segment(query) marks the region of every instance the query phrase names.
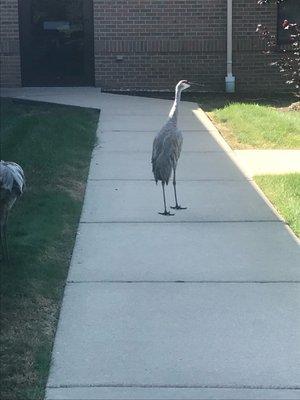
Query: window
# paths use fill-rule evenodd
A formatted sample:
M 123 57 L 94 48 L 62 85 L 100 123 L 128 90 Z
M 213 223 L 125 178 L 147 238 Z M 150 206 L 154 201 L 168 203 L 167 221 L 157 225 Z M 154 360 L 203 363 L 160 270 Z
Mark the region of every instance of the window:
M 290 30 L 284 29 L 283 24 L 284 20 L 288 20 L 291 23 L 296 23 L 300 25 L 300 0 L 285 0 L 278 5 L 277 31 L 277 38 L 278 44 L 286 44 L 290 42 Z

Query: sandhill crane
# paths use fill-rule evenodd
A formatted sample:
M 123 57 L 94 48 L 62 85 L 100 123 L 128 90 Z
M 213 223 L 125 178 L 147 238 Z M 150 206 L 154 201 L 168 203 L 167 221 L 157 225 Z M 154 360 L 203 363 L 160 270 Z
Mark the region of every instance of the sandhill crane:
M 175 99 L 169 114 L 169 118 L 154 139 L 153 143 L 152 158 L 152 169 L 156 183 L 161 180 L 163 194 L 164 208 L 164 212 L 158 214 L 169 216 L 173 215 L 166 208 L 165 185 L 168 185 L 171 174 L 173 169 L 173 183 L 175 199 L 175 206 L 171 209 L 186 209 L 186 207 L 181 207 L 178 203 L 176 189 L 176 169 L 181 150 L 183 139 L 181 131 L 177 127 L 178 108 L 182 91 L 188 88 L 193 84 L 199 85 L 198 84 L 189 82 L 186 80 L 180 80 L 176 86 L 175 91 Z
M 15 202 L 18 197 L 23 193 L 25 186 L 25 178 L 23 170 L 19 165 L 13 162 L 7 162 L 1 160 L 0 163 L 0 235 L 2 250 L 2 256 L 7 263 L 9 260 L 7 240 L 7 225 L 9 213 Z

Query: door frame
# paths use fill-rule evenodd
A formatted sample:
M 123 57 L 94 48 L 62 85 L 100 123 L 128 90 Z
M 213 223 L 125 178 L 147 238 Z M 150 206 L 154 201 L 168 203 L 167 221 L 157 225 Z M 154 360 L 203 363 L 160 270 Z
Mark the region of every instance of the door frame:
M 63 84 L 59 86 L 95 86 L 95 68 L 94 45 L 94 0 L 83 0 L 83 13 L 84 35 L 84 72 L 85 70 L 84 76 L 85 84 L 75 83 L 71 85 L 69 84 Z M 18 0 L 19 33 L 20 45 L 21 71 L 21 78 L 22 86 L 41 86 L 37 84 L 28 82 L 26 75 L 26 51 L 30 43 L 30 12 L 31 0 Z M 44 82 L 42 86 L 57 86 L 56 84 Z

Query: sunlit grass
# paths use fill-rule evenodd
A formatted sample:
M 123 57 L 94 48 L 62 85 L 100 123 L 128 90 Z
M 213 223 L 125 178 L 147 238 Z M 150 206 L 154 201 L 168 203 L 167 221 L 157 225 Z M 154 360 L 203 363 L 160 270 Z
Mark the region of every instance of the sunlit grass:
M 291 173 L 293 174 L 273 175 L 254 176 L 255 181 L 260 187 L 278 211 L 284 218 L 296 234 L 300 237 L 300 173 Z
M 293 149 L 300 148 L 300 111 L 294 111 L 282 110 L 264 105 L 243 103 L 237 102 L 212 110 L 209 114 L 231 147 L 235 149 L 247 149 L 251 148 L 268 149 Z

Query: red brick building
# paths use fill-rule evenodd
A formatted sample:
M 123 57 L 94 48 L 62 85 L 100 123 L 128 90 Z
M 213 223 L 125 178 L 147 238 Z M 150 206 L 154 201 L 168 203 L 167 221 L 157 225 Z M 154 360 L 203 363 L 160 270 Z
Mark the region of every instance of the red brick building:
M 105 90 L 168 90 L 180 79 L 196 80 L 202 82 L 204 91 L 224 91 L 227 72 L 227 0 L 0 0 L 1 24 L 1 86 L 31 86 L 96 85 Z M 233 0 L 232 19 L 232 71 L 235 78 L 237 91 L 264 91 L 287 90 L 277 70 L 269 65 L 270 61 L 262 52 L 262 43 L 255 32 L 258 23 L 266 24 L 273 33 L 277 35 L 278 17 L 278 7 L 275 3 L 265 6 L 257 6 L 257 0 Z M 289 7 L 288 12 L 297 12 L 299 17 L 299 0 L 285 0 Z

